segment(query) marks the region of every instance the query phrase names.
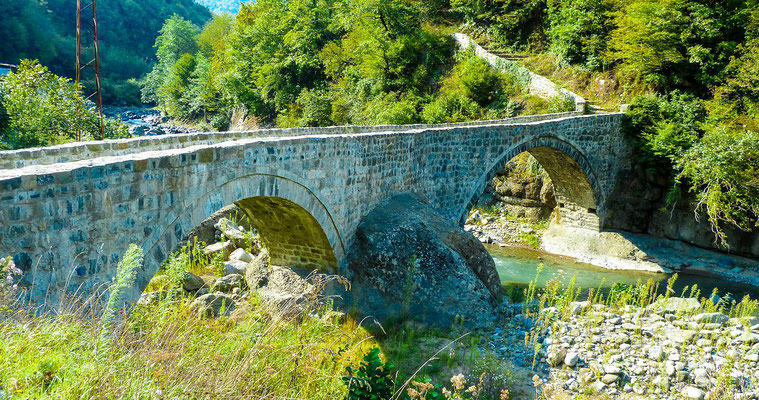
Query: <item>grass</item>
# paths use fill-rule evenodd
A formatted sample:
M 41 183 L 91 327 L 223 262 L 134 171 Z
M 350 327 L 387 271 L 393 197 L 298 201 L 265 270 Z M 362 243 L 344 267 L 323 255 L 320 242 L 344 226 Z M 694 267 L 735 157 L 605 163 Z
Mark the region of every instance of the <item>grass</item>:
M 425 387 L 421 382 L 436 382 L 438 388 L 445 387 L 452 376 L 460 374 L 479 388 L 479 396 L 461 398 L 486 400 L 498 398 L 500 390 L 515 383 L 510 363 L 481 348 L 483 338 L 465 333 L 459 326 L 448 332 L 435 331 L 406 321 L 390 324 L 384 328 L 375 323 L 333 311 L 328 298 L 311 299 L 306 311 L 296 319 L 285 319 L 262 305 L 255 291 L 228 315 L 215 318 L 203 318 L 191 306 L 195 295 L 178 290 L 180 273 L 189 269 L 199 273 L 213 273 L 215 260 L 204 256 L 199 246 L 176 253 L 161 267 L 165 282 L 152 283 L 153 289 L 168 290 L 174 294 L 154 303 L 135 306 L 129 314 L 118 314 L 119 325 L 104 324 L 102 308 L 105 298 L 67 299 L 57 311 L 41 315 L 29 313 L 17 305 L 5 304 L 0 309 L 0 390 L 14 399 L 114 399 L 218 399 L 241 398 L 272 399 L 344 399 L 348 393 L 345 381 L 346 367 L 355 368 L 371 348 L 380 347 L 384 357 L 399 366 L 391 371 L 396 399 L 408 399 L 409 389 Z
M 84 313 L 76 306 L 55 315 L 33 316 L 18 312 L 5 316 L 0 323 L 0 388 L 16 398 L 157 398 L 168 399 L 195 398 L 212 399 L 249 397 L 254 398 L 293 398 L 332 399 L 344 397 L 346 388 L 340 379 L 345 367 L 354 363 L 377 341 L 351 317 L 342 323 L 325 308 L 298 323 L 274 318 L 255 307 L 255 296 L 248 307 L 237 311 L 230 316 L 213 319 L 201 318 L 190 310 L 188 298 L 135 308 L 108 346 L 100 344 L 101 325 L 100 316 Z

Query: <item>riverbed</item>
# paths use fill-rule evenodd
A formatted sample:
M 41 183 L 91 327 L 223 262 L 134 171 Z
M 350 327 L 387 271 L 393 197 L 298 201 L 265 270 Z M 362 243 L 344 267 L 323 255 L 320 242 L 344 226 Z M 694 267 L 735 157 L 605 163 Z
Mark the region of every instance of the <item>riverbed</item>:
M 526 287 L 529 283 L 535 280 L 538 287 L 545 287 L 550 280 L 558 279 L 565 287 L 574 276 L 577 287 L 584 289 L 581 297 L 586 295 L 588 288 L 600 289 L 606 293 L 616 283 L 631 285 L 646 282 L 650 279 L 659 283 L 659 292 L 665 292 L 667 281 L 672 275 L 641 271 L 611 270 L 575 261 L 569 258 L 521 247 L 501 247 L 494 245 L 485 245 L 495 262 L 502 284 L 507 292 L 512 288 Z M 673 287 L 674 295 L 681 295 L 686 288 L 690 289 L 694 285 L 698 285 L 702 296 L 707 297 L 716 288 L 721 297 L 729 293 L 734 299 L 739 299 L 748 294 L 753 299 L 759 298 L 759 288 L 751 285 L 732 282 L 716 277 L 691 274 L 680 272 Z M 542 271 L 538 276 L 537 272 L 540 264 L 544 264 Z

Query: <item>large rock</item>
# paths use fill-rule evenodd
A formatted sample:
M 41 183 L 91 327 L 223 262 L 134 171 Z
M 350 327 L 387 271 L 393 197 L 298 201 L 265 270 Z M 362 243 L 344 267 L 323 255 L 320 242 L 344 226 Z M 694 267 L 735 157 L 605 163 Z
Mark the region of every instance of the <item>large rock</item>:
M 243 275 L 245 274 L 249 264 L 248 262 L 237 260 L 232 260 L 224 263 L 223 274 L 225 276 L 235 274 Z
M 669 298 L 660 299 L 650 306 L 655 311 L 661 313 L 687 313 L 696 311 L 701 308 L 701 304 L 697 298 L 687 298 L 671 297 Z
M 239 248 L 230 254 L 229 259 L 232 260 L 242 261 L 248 263 L 253 261 L 253 255 L 241 248 Z
M 193 301 L 190 308 L 205 316 L 219 316 L 223 310 L 225 314 L 233 310 L 234 308 L 234 303 L 232 297 L 226 295 L 221 293 L 211 293 L 199 297 Z
M 469 327 L 488 327 L 497 319 L 497 306 L 500 295 L 500 281 L 491 256 L 479 241 L 452 221 L 442 217 L 418 195 L 402 194 L 382 203 L 361 220 L 357 230 L 356 240 L 348 252 L 347 263 L 343 271 L 352 282 L 352 291 L 345 294 L 349 306 L 354 306 L 363 314 L 373 316 L 381 321 L 397 318 L 409 317 L 437 327 L 448 328 L 458 321 Z
M 196 241 L 208 244 L 216 242 L 216 229 L 214 226 L 223 218 L 230 219 L 237 218 L 245 230 L 250 230 L 252 227 L 246 218 L 238 218 L 244 215 L 244 212 L 235 205 L 231 205 L 225 207 L 214 213 L 209 217 L 203 221 L 188 233 L 186 239 L 180 243 L 179 247 L 183 246 L 187 243 L 192 244 Z
M 269 271 L 269 260 L 268 251 L 263 248 L 260 253 L 254 257 L 252 261 L 248 264 L 245 273 L 245 279 L 249 288 L 253 290 L 260 288 L 268 283 Z
M 196 291 L 200 289 L 206 285 L 203 279 L 192 273 L 186 270 L 181 281 L 182 288 L 186 291 L 191 292 Z
M 220 242 L 214 243 L 204 248 L 204 254 L 211 256 L 218 256 L 222 259 L 226 259 L 234 249 L 234 244 L 230 241 L 222 241 Z
M 229 219 L 225 218 L 221 218 L 213 227 L 221 232 L 223 236 L 231 241 L 239 248 L 244 248 L 250 246 L 251 239 L 243 232 L 233 223 Z
M 318 294 L 315 287 L 291 268 L 278 266 L 272 266 L 268 275 L 267 285 L 258 290 L 259 298 L 265 307 L 271 312 L 282 317 L 289 318 L 296 317 L 302 315 L 309 305 L 314 305 L 318 303 Z
M 239 274 L 231 274 L 217 279 L 213 287 L 214 290 L 226 293 L 232 292 L 236 288 L 242 288 L 245 282 L 243 276 Z

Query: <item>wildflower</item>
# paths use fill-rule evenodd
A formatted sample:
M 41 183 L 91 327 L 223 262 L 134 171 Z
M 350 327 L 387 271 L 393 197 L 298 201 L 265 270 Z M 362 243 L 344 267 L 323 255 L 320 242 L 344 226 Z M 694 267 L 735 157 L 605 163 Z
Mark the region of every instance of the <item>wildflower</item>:
M 540 377 L 537 374 L 533 376 L 532 381 L 533 379 L 533 384 L 535 388 L 539 388 L 543 383 Z
M 508 389 L 502 389 L 500 393 L 500 397 L 499 400 L 509 400 L 510 396 L 510 393 Z
M 464 388 L 466 384 L 466 378 L 461 373 L 457 375 L 456 375 L 451 378 L 451 382 L 455 390 L 459 391 L 463 389 L 465 389 Z
M 416 399 L 420 397 L 420 396 L 419 392 L 412 388 L 408 388 L 407 392 L 410 398 L 412 399 Z
M 452 395 L 451 391 L 448 389 L 443 387 L 442 392 L 445 398 L 450 398 Z

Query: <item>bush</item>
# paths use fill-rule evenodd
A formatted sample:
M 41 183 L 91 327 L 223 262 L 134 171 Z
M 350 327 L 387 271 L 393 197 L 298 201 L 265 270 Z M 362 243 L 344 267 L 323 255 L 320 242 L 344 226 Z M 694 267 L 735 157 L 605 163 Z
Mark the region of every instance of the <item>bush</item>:
M 454 93 L 443 93 L 430 103 L 424 106 L 423 111 L 423 118 L 426 123 L 434 124 L 437 123 L 451 123 L 468 121 L 478 119 L 482 114 L 482 108 L 476 103 L 469 99 Z
M 383 363 L 380 357 L 380 348 L 374 347 L 363 357 L 363 361 L 358 370 L 354 371 L 350 366 L 346 367 L 347 376 L 343 377 L 344 382 L 348 388 L 348 394 L 347 398 L 350 400 L 381 400 L 391 398 L 395 386 L 392 374 L 393 364 L 388 361 Z
M 676 164 L 676 169 L 680 171 L 677 178 L 688 183 L 689 189 L 696 197 L 698 206 L 696 211 L 705 210 L 719 244 L 726 245 L 726 235 L 722 225 L 728 224 L 745 231 L 751 231 L 759 228 L 759 133 L 750 131 L 731 131 L 723 127 L 718 127 L 709 130 L 702 140 L 686 151 Z
M 60 144 L 76 140 L 77 133 L 81 131 L 82 139 L 99 139 L 110 137 L 123 137 L 126 133 L 126 127 L 118 121 L 105 121 L 105 135 L 101 137 L 99 117 L 92 103 L 83 98 L 80 88 L 69 80 L 55 75 L 36 61 L 22 60 L 17 72 L 10 72 L 1 82 L 2 102 L 7 114 L 7 122 L 0 133 L 0 142 L 12 149 Z

